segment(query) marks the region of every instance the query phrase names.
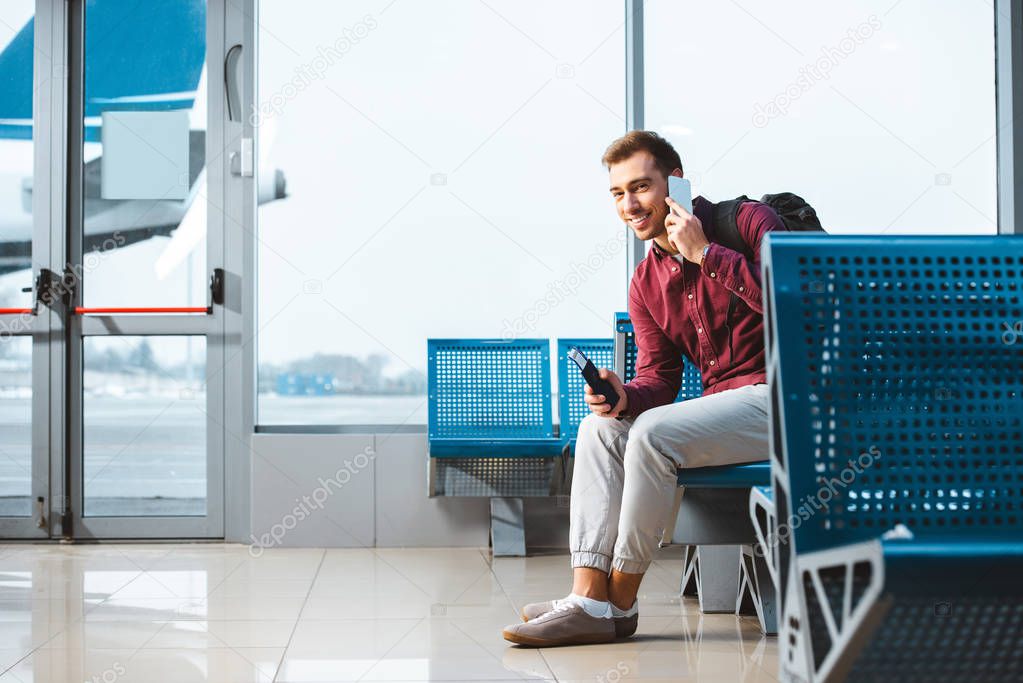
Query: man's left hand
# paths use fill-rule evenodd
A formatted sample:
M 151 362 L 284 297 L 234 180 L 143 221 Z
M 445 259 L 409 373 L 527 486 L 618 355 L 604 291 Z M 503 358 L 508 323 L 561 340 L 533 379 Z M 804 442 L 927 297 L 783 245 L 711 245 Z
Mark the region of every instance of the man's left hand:
M 670 197 L 666 197 L 665 201 L 671 210 L 665 220 L 668 240 L 681 254 L 687 260 L 697 264 L 701 263 L 704 248 L 709 244 L 703 229 L 700 219 L 687 211 Z

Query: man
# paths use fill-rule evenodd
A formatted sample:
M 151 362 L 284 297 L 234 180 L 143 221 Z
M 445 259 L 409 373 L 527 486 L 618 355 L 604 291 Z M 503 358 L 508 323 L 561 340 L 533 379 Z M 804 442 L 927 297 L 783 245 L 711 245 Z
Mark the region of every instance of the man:
M 722 465 L 766 459 L 768 451 L 768 401 L 763 334 L 759 250 L 765 233 L 786 228 L 773 209 L 757 202 L 743 203 L 737 215 L 738 230 L 755 255 L 752 260 L 715 242 L 714 205 L 702 197 L 694 198 L 692 215 L 668 197 L 667 175 L 683 176 L 681 158 L 668 142 L 651 131 L 633 131 L 609 145 L 603 157 L 618 215 L 640 239 L 654 243 L 632 277 L 628 304 L 638 351 L 635 378 L 625 386 L 613 372 L 601 368 L 600 375 L 611 382 L 620 397 L 614 409 L 587 386 L 585 399 L 592 413 L 579 425 L 571 497 L 570 547 L 574 575 L 572 591 L 566 598 L 524 606 L 522 623 L 506 627 L 502 635 L 511 642 L 533 647 L 607 642 L 634 634 L 638 621 L 638 590 L 674 508 L 677 468 Z M 673 404 L 680 387 L 683 353 L 701 367 L 704 396 Z

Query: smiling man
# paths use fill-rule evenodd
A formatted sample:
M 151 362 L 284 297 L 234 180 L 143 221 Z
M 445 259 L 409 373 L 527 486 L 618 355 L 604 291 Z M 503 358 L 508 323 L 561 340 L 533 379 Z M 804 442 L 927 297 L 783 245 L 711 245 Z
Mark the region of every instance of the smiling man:
M 761 240 L 767 232 L 786 228 L 772 208 L 754 201 L 741 204 L 735 217 L 739 233 L 754 255 L 752 259 L 715 241 L 715 204 L 696 196 L 691 214 L 668 198 L 667 176 L 683 176 L 681 159 L 670 143 L 651 131 L 633 131 L 609 145 L 602 160 L 609 172 L 610 190 L 619 218 L 642 240 L 654 242 L 633 275 L 629 291 L 629 310 L 638 350 L 635 378 L 626 385 L 608 368 L 599 373 L 615 387 L 620 399 L 612 411 L 604 396 L 585 390 L 590 412 L 579 428 L 572 485 L 570 543 L 574 585 L 568 597 L 524 606 L 521 623 L 506 627 L 502 635 L 511 642 L 533 647 L 607 642 L 634 634 L 638 623 L 638 590 L 673 512 L 678 468 L 723 465 L 766 459 L 768 452 L 768 399 L 764 349 L 759 255 Z M 674 404 L 681 382 L 683 353 L 700 367 L 704 396 Z

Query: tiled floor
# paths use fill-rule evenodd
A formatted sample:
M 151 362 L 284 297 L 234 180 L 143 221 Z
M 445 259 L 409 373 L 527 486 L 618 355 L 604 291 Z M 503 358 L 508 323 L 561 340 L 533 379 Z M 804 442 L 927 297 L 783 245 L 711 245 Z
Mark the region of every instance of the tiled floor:
M 776 639 L 762 637 L 753 618 L 700 614 L 694 600 L 677 598 L 680 561 L 669 549 L 654 564 L 642 588 L 640 630 L 633 639 L 608 645 L 535 650 L 509 646 L 500 636 L 501 627 L 516 620 L 522 603 L 564 595 L 569 587 L 566 555 L 491 559 L 485 549 L 266 550 L 256 558 L 242 545 L 120 545 L 0 545 L 0 683 L 81 682 L 305 681 L 546 680 L 611 683 L 636 679 L 668 681 L 774 681 L 777 668 Z

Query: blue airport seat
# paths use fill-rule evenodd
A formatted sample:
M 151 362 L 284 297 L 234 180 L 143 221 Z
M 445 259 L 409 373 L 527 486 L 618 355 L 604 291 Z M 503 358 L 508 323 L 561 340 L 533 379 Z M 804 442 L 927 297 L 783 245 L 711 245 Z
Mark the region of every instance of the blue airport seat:
M 548 339 L 499 340 L 495 339 L 428 339 L 428 496 L 489 498 L 491 513 L 491 541 L 494 557 L 526 555 L 524 497 L 559 495 L 564 491 L 567 479 L 563 441 L 553 433 L 550 350 Z
M 550 457 L 560 454 L 563 446 L 561 439 L 488 439 L 466 438 L 441 438 L 430 440 L 430 456 L 436 458 L 486 457 L 495 458 Z
M 711 467 L 689 468 L 682 468 L 678 470 L 678 485 L 703 488 L 747 488 L 760 486 L 765 487 L 770 485 L 771 471 L 769 461 Z
M 1023 237 L 848 237 L 771 234 L 765 244 L 763 257 L 769 382 L 772 390 L 772 479 L 778 531 L 766 543 L 773 548 L 782 608 L 779 639 L 782 680 L 1016 681 L 1023 676 L 1023 339 L 1008 334 L 1023 317 Z
M 503 340 L 491 339 L 428 339 L 428 437 L 431 457 L 549 457 L 560 453 L 562 444 L 553 432 L 550 353 L 548 339 Z
M 585 338 L 564 338 L 557 341 L 560 436 L 573 448 L 580 424 L 589 411 L 588 405 L 583 401 L 585 382 L 577 366 L 566 354 L 573 347 L 579 348 L 597 367 L 613 368 L 613 339 Z

